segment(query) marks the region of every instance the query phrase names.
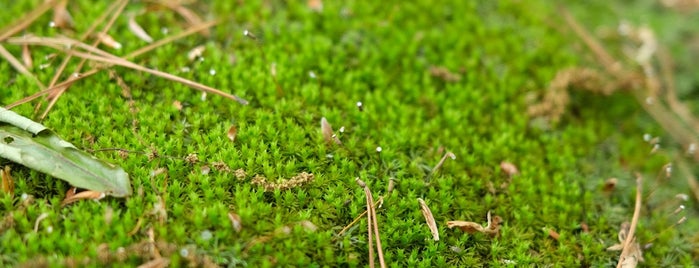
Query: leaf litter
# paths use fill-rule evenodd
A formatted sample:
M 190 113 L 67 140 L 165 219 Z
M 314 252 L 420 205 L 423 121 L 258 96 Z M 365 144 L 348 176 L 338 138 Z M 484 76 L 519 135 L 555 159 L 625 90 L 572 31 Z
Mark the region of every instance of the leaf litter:
M 490 236 L 495 237 L 499 235 L 500 225 L 503 221 L 500 216 L 495 216 L 491 218 L 491 213 L 492 212 L 488 211 L 487 216 L 487 224 L 488 225 L 484 226 L 478 223 L 466 221 L 448 221 L 446 226 L 450 229 L 456 227 L 463 231 L 471 234 L 476 233 L 482 233 Z

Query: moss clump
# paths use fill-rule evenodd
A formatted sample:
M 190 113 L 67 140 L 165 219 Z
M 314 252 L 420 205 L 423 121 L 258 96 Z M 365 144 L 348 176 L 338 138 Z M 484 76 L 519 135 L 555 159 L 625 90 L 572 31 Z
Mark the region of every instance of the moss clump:
M 224 19 L 207 37 L 196 36 L 167 45 L 134 61 L 231 92 L 251 101 L 245 106 L 165 80 L 121 68 L 112 68 L 132 90 L 129 97 L 122 95 L 122 89 L 105 71 L 72 85 L 43 123 L 61 136 L 98 157 L 121 165 L 130 173 L 136 194 L 129 198 L 77 203 L 63 208 L 59 205 L 69 184 L 25 168 L 13 167 L 17 195 L 0 195 L 2 222 L 0 264 L 8 266 L 40 260 L 50 264 L 102 265 L 105 261 L 131 266 L 159 258 L 154 253 L 131 250 L 146 245 L 175 266 L 208 263 L 226 266 L 359 266 L 368 263 L 366 225 L 359 223 L 338 236 L 338 232 L 366 209 L 364 193 L 352 180 L 359 175 L 377 196 L 384 195 L 383 206 L 376 209 L 386 261 L 396 266 L 421 267 L 537 266 L 556 263 L 562 266 L 601 266 L 616 262 L 618 253 L 604 250 L 617 242 L 618 225 L 631 217 L 634 186 L 629 169 L 654 175 L 670 158 L 666 152 L 651 156 L 641 134 L 664 135 L 629 97 L 618 93 L 605 98 L 587 93 L 572 93 L 569 112 L 555 125 L 540 129 L 527 115 L 527 95 L 545 88 L 559 70 L 579 65 L 584 59 L 571 44 L 572 37 L 551 26 L 562 25 L 549 1 L 417 1 L 405 2 L 325 2 L 321 13 L 310 9 L 302 2 L 264 1 L 239 4 L 233 0 L 189 5 L 204 16 Z M 647 263 L 691 265 L 697 258 L 696 249 L 686 238 L 697 230 L 696 221 L 673 227 L 679 214 L 670 214 L 676 205 L 674 195 L 683 191 L 670 183 L 657 183 L 659 191 L 647 198 L 645 214 L 637 234 L 639 242 L 654 242 L 644 253 Z M 0 61 L 1 105 L 11 103 L 37 91 L 33 83 Z M 137 20 L 156 40 L 183 30 L 181 18 L 170 11 L 142 14 Z M 483 223 L 488 210 L 503 218 L 498 238 L 446 229 L 446 222 L 455 219 Z M 78 34 L 107 7 L 87 1 L 71 1 L 70 6 Z M 110 34 L 125 46 L 114 54 L 123 55 L 147 44 L 130 34 L 126 19 L 119 19 Z M 41 81 L 49 81 L 58 63 L 45 58 L 53 50 L 38 48 L 31 51 L 37 62 L 51 67 L 31 69 Z M 416 201 L 419 197 L 429 203 L 442 239 L 433 241 Z M 34 6 L 21 1 L 1 10 L 0 24 L 5 25 Z M 317 125 L 323 116 L 333 125 L 342 145 L 327 145 Z M 46 27 L 51 16 L 44 16 L 26 31 L 39 35 L 57 35 L 59 30 Z M 445 162 L 426 184 L 426 179 L 447 149 L 458 157 Z M 189 61 L 187 51 L 202 44 L 206 47 L 201 60 Z M 608 177 L 619 178 L 614 194 L 600 190 Z M 519 174 L 511 177 L 500 169 L 504 160 L 517 166 Z M 225 135 L 233 123 L 238 130 L 234 143 Z M 242 229 L 233 228 L 229 213 L 238 215 Z M 25 116 L 33 112 L 31 104 L 14 109 Z M 591 14 L 596 10 L 571 6 L 576 13 Z M 143 3 L 128 4 L 129 13 L 142 9 Z M 293 178 L 284 184 L 260 178 Z M 545 230 L 554 230 L 561 236 L 554 241 Z M 33 195 L 33 202 L 25 204 L 22 193 Z M 243 36 L 245 29 L 255 34 L 257 41 Z M 392 179 L 396 182 L 393 192 L 384 191 Z M 122 154 L 107 148 L 120 148 L 134 153 Z M 16 56 L 22 49 L 7 45 Z M 686 209 L 686 216 L 696 215 L 695 209 Z M 308 228 L 300 222 L 309 222 L 318 228 Z M 257 179 L 247 180 L 247 174 L 257 174 Z

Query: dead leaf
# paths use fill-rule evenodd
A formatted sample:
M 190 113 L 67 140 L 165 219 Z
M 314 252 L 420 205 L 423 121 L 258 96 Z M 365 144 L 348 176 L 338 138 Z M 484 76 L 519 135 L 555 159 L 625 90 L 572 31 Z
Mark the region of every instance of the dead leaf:
M 118 42 L 112 37 L 109 34 L 100 32 L 96 34 L 96 38 L 104 45 L 117 50 L 122 48 L 122 44 Z
M 638 262 L 642 262 L 644 261 L 641 248 L 638 242 L 637 243 L 634 237 L 629 245 L 628 252 L 624 259 L 621 263 L 621 267 L 626 268 L 633 268 L 637 266 Z M 618 234 L 618 239 L 620 243 L 611 246 L 606 249 L 609 251 L 620 251 L 624 249 L 624 243 L 627 238 L 631 225 L 629 222 L 623 222 L 621 225 L 620 230 Z
M 242 229 L 242 225 L 240 216 L 237 214 L 232 212 L 228 212 L 228 217 L 231 222 L 233 228 L 236 232 L 240 232 Z
M 72 17 L 68 11 L 66 7 L 67 7 L 67 0 L 64 0 L 57 2 L 53 9 L 53 26 L 56 27 L 66 29 L 72 29 L 74 25 L 74 22 Z
M 13 179 L 11 175 L 11 170 L 10 166 L 5 166 L 4 169 L 0 169 L 1 185 L 2 192 L 10 195 L 14 195 L 14 184 Z
M 27 44 L 26 44 L 22 46 L 22 57 L 23 63 L 27 69 L 32 69 L 33 65 L 33 60 L 29 49 L 29 45 Z
M 431 211 L 423 199 L 419 198 L 418 197 L 418 201 L 421 207 L 421 211 L 423 215 L 432 234 L 434 242 L 435 241 L 439 241 L 439 235 L 437 226 L 435 220 Z
M 457 82 L 461 80 L 461 76 L 448 70 L 447 68 L 439 66 L 430 66 L 429 69 L 430 74 L 435 77 L 439 78 L 447 82 Z
M 317 231 L 318 227 L 310 221 L 306 220 L 304 220 L 297 223 L 304 228 L 306 230 L 310 232 L 314 232 Z
M 181 102 L 177 100 L 174 100 L 172 106 L 173 104 L 173 106 L 176 110 L 181 111 L 183 108 L 183 106 Z
M 393 191 L 395 187 L 395 183 L 396 179 L 392 177 L 389 180 L 389 182 L 387 188 L 387 193 L 389 193 L 389 194 Z
M 170 8 L 176 12 L 185 19 L 190 26 L 194 26 L 199 25 L 203 23 L 203 21 L 199 15 L 187 8 L 178 3 L 174 5 L 170 5 L 169 8 Z M 210 29 L 206 28 L 198 32 L 206 37 L 210 36 Z M 174 2 L 180 2 L 178 1 L 171 1 Z
M 195 47 L 188 52 L 187 56 L 190 61 L 194 61 L 196 59 L 201 57 L 206 48 L 206 46 L 204 45 L 200 45 Z
M 105 197 L 105 194 L 100 192 L 88 190 L 77 193 L 75 187 L 73 187 L 66 192 L 66 198 L 62 201 L 61 206 L 65 206 L 72 203 L 85 199 L 95 200 L 99 200 Z
M 549 238 L 550 237 L 555 240 L 558 241 L 560 237 L 560 234 L 555 231 L 556 230 L 550 229 L 548 231 Z
M 479 223 L 464 221 L 448 221 L 447 223 L 447 227 L 450 228 L 457 227 L 463 231 L 469 233 L 474 233 L 479 232 L 483 233 L 485 229 L 482 225 L 478 224 Z
M 513 164 L 509 162 L 505 161 L 504 161 L 500 163 L 500 167 L 502 171 L 506 174 L 511 177 L 519 174 L 519 171 L 517 167 Z
M 139 25 L 135 19 L 135 14 L 130 14 L 132 15 L 129 15 L 128 23 L 128 27 L 131 32 L 144 42 L 149 43 L 153 42 L 153 38 Z
M 618 182 L 617 178 L 610 178 L 606 180 L 603 187 L 603 191 L 606 193 L 610 193 L 610 192 L 614 191 L 615 188 Z
M 333 132 L 332 126 L 330 125 L 325 117 L 321 117 L 321 128 L 323 136 L 323 137 L 328 144 L 332 143 L 339 144 L 337 145 L 342 144 L 341 142 Z
M 450 228 L 457 227 L 463 231 L 469 233 L 474 233 L 478 232 L 490 235 L 492 237 L 499 235 L 500 223 L 503 221 L 501 217 L 496 216 L 491 219 L 491 215 L 490 210 L 487 215 L 488 221 L 488 226 L 484 227 L 478 223 L 465 221 L 451 221 L 447 222 L 447 227 Z
M 236 126 L 232 124 L 227 133 L 228 138 L 232 141 L 230 142 L 234 142 L 238 131 Z
M 219 161 L 211 163 L 211 166 L 216 170 L 222 172 L 232 172 L 231 168 L 225 163 L 221 161 Z

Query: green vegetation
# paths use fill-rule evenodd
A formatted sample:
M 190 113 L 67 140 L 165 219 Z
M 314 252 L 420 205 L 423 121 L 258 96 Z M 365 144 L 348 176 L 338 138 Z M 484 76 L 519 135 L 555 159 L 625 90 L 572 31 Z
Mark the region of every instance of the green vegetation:
M 106 70 L 75 83 L 60 99 L 42 123 L 78 147 L 123 168 L 130 174 L 134 196 L 60 205 L 69 187 L 67 182 L 12 164 L 15 195 L 0 195 L 0 266 L 49 264 L 58 265 L 113 263 L 130 267 L 152 260 L 157 253 L 170 259 L 172 265 L 271 266 L 365 266 L 368 262 L 366 218 L 339 236 L 339 232 L 366 209 L 364 191 L 353 180 L 361 176 L 377 198 L 383 196 L 383 205 L 376 209 L 386 262 L 393 267 L 565 266 L 615 266 L 620 252 L 605 250 L 618 242 L 619 225 L 633 216 L 635 189 L 633 171 L 645 176 L 643 208 L 636 234 L 640 245 L 653 244 L 642 255 L 651 266 L 690 265 L 698 261 L 696 202 L 681 202 L 674 195 L 690 194 L 684 177 L 677 172 L 666 182 L 662 169 L 680 150 L 630 95 L 621 92 L 606 96 L 574 91 L 568 112 L 559 123 L 545 124 L 527 116 L 528 96 L 542 93 L 559 70 L 589 63 L 588 51 L 569 30 L 549 1 L 326 1 L 321 12 L 312 11 L 304 1 L 223 1 L 188 6 L 206 18 L 222 18 L 209 37 L 195 35 L 170 43 L 133 61 L 241 96 L 251 102 L 247 106 L 209 93 L 204 99 L 201 92 L 168 80 L 120 67 L 112 67 L 131 89 L 134 111 L 114 78 Z M 37 85 L 2 60 L 0 64 L 0 105 L 4 106 L 37 92 Z M 138 23 L 157 40 L 185 29 L 182 18 L 166 9 L 137 16 Z M 107 2 L 71 1 L 68 7 L 75 22 L 75 36 L 80 36 L 107 7 Z M 446 228 L 446 221 L 461 220 L 485 223 L 488 210 L 504 219 L 498 238 Z M 573 4 L 569 9 L 584 22 L 598 21 L 614 28 L 619 13 L 615 6 Z M 30 70 L 42 81 L 50 81 L 63 57 L 46 59 L 55 49 L 31 47 L 36 66 Z M 120 56 L 147 45 L 131 33 L 123 15 L 109 33 L 124 46 L 121 50 L 102 48 Z M 255 174 L 272 181 L 292 177 L 303 172 L 313 173 L 313 180 L 289 189 L 268 191 L 253 182 Z M 33 9 L 37 3 L 1 3 L 0 25 L 6 25 Z M 416 199 L 423 198 L 435 216 L 441 239 L 434 242 Z M 53 37 L 62 31 L 48 26 L 51 13 L 43 15 L 25 32 Z M 343 145 L 329 145 L 322 136 L 319 122 L 325 116 Z M 647 13 L 665 29 L 673 25 L 668 11 Z M 652 146 L 643 140 L 643 133 L 661 137 L 661 151 L 649 155 Z M 677 74 L 679 87 L 696 88 L 696 76 Z M 515 164 L 521 173 L 511 178 L 499 168 L 503 160 Z M 206 45 L 201 60 L 189 61 L 187 52 L 201 44 Z M 447 150 L 457 155 L 427 178 Z M 28 117 L 34 112 L 33 102 L 12 109 Z M 614 176 L 619 180 L 615 190 L 603 192 L 604 181 Z M 228 213 L 239 214 L 242 230 L 234 230 Z M 125 13 L 141 11 L 146 4 L 138 2 L 127 5 Z M 233 143 L 225 133 L 234 124 L 238 133 Z M 19 58 L 21 46 L 2 44 Z M 457 77 L 442 77 L 434 67 L 444 68 Z M 681 37 L 660 35 L 662 42 L 681 41 Z M 640 4 L 629 8 L 638 15 L 649 7 Z M 391 193 L 386 190 L 392 177 L 397 184 Z M 672 214 L 681 203 L 688 207 L 682 213 Z M 256 35 L 257 41 L 243 35 L 245 29 Z M 72 72 L 79 60 L 74 59 L 66 71 Z M 683 49 L 672 50 L 676 58 L 682 58 Z M 557 240 L 548 235 L 551 229 L 561 235 Z M 247 175 L 236 177 L 236 169 L 244 170 Z M 697 94 L 685 89 L 680 97 Z M 689 221 L 673 226 L 684 215 Z M 194 153 L 199 161 L 185 160 Z M 120 154 L 111 147 L 131 151 Z

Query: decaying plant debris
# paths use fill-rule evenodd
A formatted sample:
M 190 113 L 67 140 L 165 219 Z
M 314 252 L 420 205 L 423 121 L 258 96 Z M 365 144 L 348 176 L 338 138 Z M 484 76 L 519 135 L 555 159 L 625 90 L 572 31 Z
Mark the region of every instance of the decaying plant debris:
M 271 78 L 258 84 L 259 80 L 244 81 L 246 94 L 252 93 L 262 101 L 254 100 L 252 109 L 269 110 L 267 105 L 278 100 L 274 99 L 274 91 L 269 92 L 256 88 L 257 85 L 274 85 L 277 87 L 277 96 L 281 101 L 296 102 L 297 85 L 291 81 L 296 73 L 301 73 L 306 80 L 311 80 L 311 87 L 303 89 L 312 98 L 295 109 L 297 113 L 290 116 L 291 124 L 298 124 L 305 129 L 301 136 L 297 132 L 287 136 L 286 129 L 277 128 L 272 130 L 260 128 L 265 138 L 277 134 L 271 146 L 257 146 L 249 133 L 256 132 L 259 124 L 242 116 L 236 108 L 217 107 L 215 113 L 226 113 L 224 118 L 234 118 L 244 123 L 242 125 L 227 125 L 215 118 L 200 117 L 191 115 L 201 111 L 212 111 L 204 107 L 197 107 L 199 98 L 193 101 L 178 95 L 175 100 L 165 100 L 167 112 L 172 112 L 170 119 L 178 128 L 154 134 L 159 138 L 170 133 L 179 133 L 183 128 L 186 135 L 184 141 L 176 141 L 174 146 L 152 145 L 149 131 L 161 131 L 159 127 L 154 127 L 145 122 L 142 125 L 137 121 L 138 115 L 135 101 L 150 97 L 148 91 L 145 97 L 139 85 L 130 81 L 134 76 L 125 76 L 123 73 L 127 67 L 167 78 L 178 79 L 157 72 L 161 65 L 151 65 L 148 59 L 135 59 L 139 55 L 177 39 L 194 33 L 203 33 L 205 45 L 199 40 L 193 48 L 178 48 L 188 67 L 183 67 L 181 73 L 188 77 L 194 77 L 192 81 L 200 78 L 195 72 L 188 72 L 198 67 L 209 69 L 210 55 L 218 55 L 229 50 L 221 50 L 219 45 L 210 45 L 219 41 L 221 31 L 209 31 L 210 27 L 222 21 L 205 22 L 210 16 L 200 16 L 194 10 L 198 9 L 188 7 L 191 1 L 147 2 L 137 4 L 142 6 L 137 12 L 129 13 L 129 30 L 141 40 L 113 34 L 117 31 L 110 31 L 111 23 L 119 18 L 129 1 L 115 1 L 104 15 L 103 22 L 97 23 L 81 36 L 75 37 L 70 31 L 75 31 L 74 21 L 68 22 L 70 6 L 68 0 L 49 1 L 41 7 L 45 12 L 54 8 L 54 14 L 64 13 L 59 19 L 53 19 L 61 29 L 51 29 L 65 34 L 71 38 L 38 37 L 26 34 L 25 38 L 10 38 L 18 33 L 28 32 L 20 27 L 20 30 L 10 29 L 15 33 L 7 35 L 8 31 L 0 31 L 0 42 L 8 46 L 15 44 L 22 47 L 21 62 L 8 52 L 4 53 L 0 45 L 0 54 L 14 64 L 11 65 L 29 78 L 30 83 L 36 83 L 38 89 L 36 93 L 9 106 L 19 105 L 46 96 L 46 99 L 34 102 L 35 112 L 43 118 L 54 105 L 65 105 L 65 102 L 57 102 L 62 94 L 80 94 L 78 88 L 70 89 L 72 85 L 86 82 L 88 78 L 103 70 L 109 71 L 110 83 L 115 83 L 122 88 L 122 97 L 128 100 L 129 110 L 132 111 L 132 132 L 138 141 L 125 146 L 142 146 L 147 153 L 138 151 L 140 149 L 85 149 L 89 152 L 116 150 L 123 159 L 131 163 L 135 158 L 143 157 L 142 185 L 136 185 L 135 194 L 128 200 L 110 200 L 104 218 L 106 223 L 107 235 L 121 236 L 126 238 L 112 241 L 85 241 L 91 255 L 84 257 L 83 252 L 74 256 L 80 256 L 81 259 L 66 254 L 56 259 L 52 257 L 36 257 L 36 263 L 30 261 L 25 266 L 56 265 L 63 261 L 64 266 L 107 265 L 115 262 L 142 263 L 141 267 L 198 266 L 201 267 L 220 265 L 237 266 L 274 265 L 278 262 L 284 265 L 294 265 L 287 260 L 285 263 L 278 257 L 292 247 L 299 263 L 307 264 L 307 258 L 313 263 L 331 260 L 338 256 L 342 259 L 333 264 L 374 265 L 377 244 L 381 266 L 384 266 L 379 227 L 384 230 L 391 251 L 387 257 L 401 267 L 406 263 L 415 263 L 416 266 L 423 266 L 431 262 L 433 266 L 445 258 L 447 264 L 460 263 L 459 257 L 469 262 L 482 255 L 493 259 L 484 265 L 524 265 L 513 256 L 522 250 L 509 248 L 512 244 L 505 240 L 495 241 L 491 247 L 486 243 L 483 245 L 480 234 L 468 239 L 459 231 L 443 234 L 440 241 L 437 223 L 430 209 L 422 199 L 418 199 L 420 208 L 435 241 L 425 241 L 424 224 L 409 224 L 410 232 L 396 236 L 396 222 L 404 223 L 404 219 L 394 217 L 397 209 L 399 213 L 416 213 L 414 203 L 417 196 L 432 200 L 432 206 L 438 206 L 440 213 L 453 213 L 453 210 L 466 206 L 475 210 L 513 200 L 520 193 L 530 193 L 527 181 L 537 178 L 538 167 L 531 166 L 531 157 L 510 156 L 490 147 L 491 143 L 464 143 L 465 150 L 458 144 L 438 135 L 433 138 L 435 144 L 414 143 L 423 139 L 413 137 L 401 141 L 397 147 L 396 142 L 385 142 L 394 138 L 390 133 L 386 137 L 367 134 L 365 130 L 373 127 L 372 124 L 391 123 L 375 113 L 383 108 L 382 98 L 394 96 L 385 95 L 381 88 L 383 82 L 402 87 L 401 84 L 409 80 L 401 80 L 411 74 L 399 73 L 407 69 L 397 63 L 398 75 L 391 70 L 376 70 L 376 73 L 365 73 L 352 77 L 352 84 L 358 76 L 367 84 L 361 89 L 368 92 L 362 96 L 352 96 L 351 101 L 362 100 L 363 102 L 357 102 L 357 109 L 331 110 L 334 118 L 340 120 L 350 129 L 350 135 L 341 137 L 344 144 L 341 144 L 338 134 L 344 133 L 344 126 L 336 134 L 325 118 L 321 118 L 321 130 L 324 141 L 332 146 L 316 146 L 324 152 L 311 161 L 287 165 L 275 155 L 273 162 L 260 165 L 254 157 L 261 156 L 262 159 L 272 154 L 281 154 L 281 159 L 287 160 L 291 154 L 292 162 L 295 157 L 308 159 L 308 150 L 293 150 L 296 141 L 277 146 L 277 137 L 303 137 L 318 141 L 316 118 L 321 117 L 308 108 L 315 105 L 311 102 L 315 98 L 323 101 L 336 100 L 324 93 L 327 89 L 339 89 L 344 83 L 343 77 L 333 76 L 324 68 L 325 62 L 308 65 L 302 60 L 308 55 L 297 53 L 295 43 L 283 45 L 286 52 L 292 51 L 295 54 L 290 60 L 272 53 L 270 59 L 265 58 L 262 46 L 273 38 L 288 38 L 283 32 L 297 25 L 283 25 L 271 31 L 265 25 L 268 22 L 279 23 L 267 12 L 268 5 L 277 10 L 276 2 L 262 3 L 261 15 L 265 18 L 251 23 L 236 21 L 223 23 L 237 30 L 236 27 L 255 27 L 251 30 L 258 36 L 250 34 L 246 29 L 244 34 L 256 42 L 249 42 L 260 48 L 264 63 L 263 66 L 251 66 L 254 71 L 270 71 Z M 470 84 L 482 75 L 476 73 L 482 70 L 455 67 L 458 72 L 440 66 L 458 66 L 461 60 L 457 62 L 446 59 L 442 62 L 435 57 L 432 44 L 419 40 L 423 35 L 435 38 L 435 34 L 428 27 L 415 34 L 415 44 L 420 44 L 417 53 L 408 53 L 403 62 L 412 60 L 413 55 L 430 60 L 422 62 L 417 69 L 421 78 L 415 81 L 426 81 L 437 88 L 435 91 L 428 89 L 417 98 L 406 92 L 406 106 L 412 102 L 420 102 L 417 110 L 421 113 L 409 115 L 415 116 L 416 122 L 428 117 L 433 122 L 449 123 L 441 114 L 454 112 L 453 104 L 441 103 L 434 97 L 449 97 L 454 89 L 461 89 L 461 85 Z M 635 79 L 640 77 L 626 77 L 628 80 L 618 80 L 603 70 L 579 66 L 560 71 L 543 97 L 541 103 L 530 106 L 531 114 L 552 121 L 562 120 L 567 103 L 571 102 L 566 89 L 571 86 L 605 94 L 616 93 L 619 87 L 640 87 Z M 87 202 L 60 210 L 61 215 L 56 216 L 44 196 L 28 209 L 16 195 L 8 207 L 8 211 L 0 221 L 0 233 L 8 228 L 20 229 L 18 226 L 34 224 L 34 230 L 38 234 L 24 235 L 22 243 L 31 243 L 38 236 L 43 239 L 49 235 L 44 228 L 49 224 L 57 228 L 62 223 L 71 224 L 73 217 L 84 215 L 85 208 L 92 208 L 95 204 Z M 529 261 L 551 260 L 551 252 L 546 252 L 557 245 L 571 247 L 580 265 L 590 265 L 578 245 L 563 244 L 570 238 L 569 225 L 557 225 L 549 230 L 549 237 L 544 237 L 543 243 L 533 241 L 528 253 Z M 353 187 L 347 187 L 352 181 L 336 178 L 337 163 L 350 168 L 339 171 L 359 172 L 363 179 L 380 184 L 387 181 L 388 189 L 375 201 L 367 184 L 360 180 L 357 181 L 363 188 L 366 199 L 366 210 L 359 208 L 356 201 L 341 191 L 351 191 Z M 465 122 L 466 127 L 457 126 L 444 132 L 450 135 L 467 133 L 485 137 L 479 141 L 500 139 L 483 129 L 492 127 L 481 119 L 483 111 L 476 109 L 472 115 L 465 112 L 458 122 Z M 172 30 L 172 24 L 163 27 L 145 24 L 147 12 L 175 12 L 174 20 L 182 19 L 179 24 L 186 28 L 184 36 L 182 33 L 155 41 L 136 21 L 142 22 L 154 37 L 166 35 Z M 331 16 L 339 11 L 346 22 L 362 19 L 356 15 L 362 12 L 353 8 L 356 5 L 346 3 L 347 7 L 337 10 L 337 4 L 327 6 L 324 14 L 322 1 L 308 1 L 306 12 L 316 18 Z M 467 233 L 484 233 L 486 236 L 499 236 L 502 218 L 498 216 L 492 218 L 488 211 L 488 223 L 485 225 L 468 221 L 449 221 L 448 228 L 458 228 Z M 35 58 L 34 66 L 48 66 L 48 68 L 58 68 L 53 79 L 45 87 L 33 72 L 30 52 L 40 55 L 44 50 L 56 49 L 51 63 L 61 63 L 60 67 Z M 444 154 L 440 161 L 432 168 L 423 164 L 437 159 L 429 158 L 427 161 L 419 159 L 425 147 L 445 145 L 459 154 L 459 162 L 450 162 L 447 169 L 442 169 L 447 157 L 454 159 L 455 154 L 441 147 L 437 154 L 426 155 L 437 156 Z M 621 251 L 626 251 L 619 260 L 625 264 L 644 257 L 632 247 L 640 247 L 633 236 L 631 224 L 624 229 L 634 244 L 627 244 L 625 240 L 616 245 Z M 360 56 L 367 52 L 359 49 L 373 38 L 365 30 L 352 37 L 352 29 L 342 34 L 342 41 L 358 47 L 344 50 L 353 54 L 360 51 Z M 487 196 L 483 199 L 468 197 L 467 202 L 455 204 L 447 200 L 443 204 L 440 198 L 450 197 L 444 193 L 453 188 L 455 191 L 476 191 L 478 194 Z M 604 240 L 598 236 L 601 232 L 596 224 L 589 233 L 584 222 L 593 223 L 593 218 L 580 218 L 569 213 L 558 218 L 565 218 L 573 225 L 582 222 L 584 235 L 595 237 L 587 240 Z M 513 68 L 509 62 L 499 62 L 488 46 L 479 57 L 479 67 L 491 68 L 491 66 Z M 533 215 L 526 215 L 528 207 L 513 213 L 517 217 L 522 216 L 522 221 L 513 222 L 507 229 L 506 238 L 519 238 L 518 234 L 529 234 L 529 230 L 515 229 Z M 213 140 L 220 140 L 227 128 L 226 137 L 221 147 L 215 150 L 198 150 L 200 140 L 212 140 L 204 131 L 214 129 L 216 135 Z M 98 199 L 104 196 L 99 192 L 90 191 L 76 192 L 74 188 L 66 196 L 64 203 L 72 202 L 82 196 L 87 199 Z M 107 134 L 95 131 L 83 134 L 83 140 L 90 148 L 104 143 L 102 138 L 110 138 Z M 355 230 L 364 228 L 350 228 L 364 216 L 368 217 L 368 241 L 363 238 Z M 121 52 L 115 50 L 123 40 L 124 47 L 133 47 L 134 44 L 152 43 L 125 56 L 115 56 Z M 380 22 L 381 28 L 398 22 L 404 9 L 400 5 L 393 10 L 396 14 Z M 627 185 L 621 180 L 610 188 L 616 189 L 608 191 L 609 200 L 616 200 Z M 260 170 L 264 170 L 264 174 L 273 174 L 283 168 L 284 171 L 278 174 L 295 174 L 301 170 L 308 170 L 288 179 L 265 178 Z M 363 57 L 349 60 L 346 71 L 349 73 L 370 61 Z M 411 125 L 408 119 L 405 129 L 419 128 L 422 132 L 416 135 L 431 134 L 430 129 L 437 125 Z M 245 48 L 247 40 L 239 41 L 240 35 L 225 41 L 234 49 Z M 425 185 L 421 180 L 427 172 L 427 180 L 440 171 L 446 179 Z M 65 64 L 71 57 L 82 62 L 81 67 L 69 71 Z M 290 9 L 288 15 L 304 23 L 304 14 Z M 500 162 L 505 157 L 515 160 L 527 171 L 519 175 L 518 166 L 506 161 Z M 225 62 L 230 64 L 247 64 L 248 58 L 238 55 L 229 55 L 229 59 L 238 57 L 237 63 Z M 512 215 L 512 208 L 507 204 L 498 208 L 502 215 Z M 335 236 L 335 231 L 363 210 L 356 219 Z M 502 190 L 495 191 L 492 181 L 508 179 L 500 187 Z M 412 247 L 413 252 L 428 252 L 429 254 L 420 254 L 416 261 L 412 252 L 402 250 Z M 194 237 L 191 242 L 182 237 L 189 233 L 202 234 Z M 207 91 L 203 91 L 201 101 L 211 105 L 215 101 L 206 100 Z M 386 203 L 387 210 L 381 208 L 384 197 L 394 198 Z M 219 65 L 212 68 L 220 72 L 216 79 L 225 75 Z M 289 92 L 283 99 L 282 85 L 288 86 Z M 316 87 L 322 90 L 320 98 L 312 94 Z M 479 34 L 491 34 L 491 29 L 478 29 Z M 560 242 L 552 242 L 550 238 L 559 239 L 558 233 L 552 230 L 561 230 Z M 318 52 L 323 52 L 323 42 L 316 42 Z M 290 68 L 289 61 L 298 64 L 298 70 Z M 129 239 L 137 241 L 145 233 L 148 237 L 134 244 Z M 694 143 L 689 144 L 686 151 L 694 152 Z M 583 204 L 583 214 L 589 215 L 587 204 Z M 324 41 L 315 36 L 305 36 L 314 41 Z M 332 232 L 332 243 L 327 243 L 328 233 Z M 330 29 L 337 25 L 316 24 Z M 510 133 L 502 137 L 520 139 Z M 378 217 L 388 219 L 379 226 Z M 178 244 L 168 243 L 164 239 L 174 239 Z M 590 252 L 604 252 L 602 246 Z M 483 189 L 484 182 L 491 190 L 490 193 Z M 100 221 L 102 217 L 94 217 L 89 222 Z M 555 164 L 556 159 L 546 159 L 547 163 Z M 358 150 L 363 145 L 369 149 L 366 152 Z M 502 258 L 502 252 L 508 252 L 507 260 Z M 326 187 L 326 183 L 345 187 Z M 388 150 L 374 149 L 379 144 Z M 247 150 L 258 153 L 252 158 Z M 412 155 L 407 157 L 402 154 L 409 150 Z M 306 219 L 318 220 L 318 226 Z M 406 253 L 405 261 L 397 257 Z M 518 108 L 517 101 L 508 104 Z M 483 125 L 470 124 L 471 122 L 486 123 Z M 24 184 L 25 178 L 15 178 Z M 598 188 L 590 194 L 600 194 Z M 300 227 L 307 232 L 295 232 Z M 70 231 L 70 228 L 60 229 L 60 232 Z M 367 241 L 370 255 L 366 256 Z M 257 207 L 260 203 L 271 207 Z M 400 134 L 414 135 L 409 131 Z M 512 147 L 513 150 L 529 147 Z M 111 112 L 112 107 L 102 107 Z M 78 21 L 78 27 L 86 22 Z M 649 41 L 645 47 L 653 47 Z M 404 51 L 396 51 L 400 57 Z M 513 145 L 507 141 L 498 143 Z M 122 220 L 129 224 L 121 226 Z M 344 58 L 338 55 L 341 64 Z M 282 72 L 277 76 L 277 67 Z M 182 156 L 168 156 L 169 153 Z M 156 233 L 163 238 L 156 239 Z M 536 221 L 549 220 L 535 218 Z M 432 252 L 439 254 L 433 258 Z M 325 56 L 319 53 L 312 56 Z M 313 179 L 316 183 L 308 185 Z M 203 57 L 205 48 L 206 62 Z M 142 107 L 143 111 L 151 107 Z
M 418 197 L 418 201 L 420 205 L 421 209 L 421 211 L 432 234 L 434 242 L 435 241 L 439 241 L 439 234 L 437 226 L 433 215 L 431 211 L 423 199 L 419 198 Z
M 378 251 L 378 258 L 380 263 L 380 267 L 384 268 L 386 265 L 384 258 L 383 252 L 383 248 L 381 242 L 378 226 L 378 222 L 376 218 L 377 217 L 373 203 L 374 203 L 373 197 L 369 188 L 365 182 L 358 178 L 355 179 L 355 180 L 359 186 L 363 188 L 366 196 L 367 212 L 368 245 L 369 249 L 369 267 L 374 267 L 374 250 Z M 373 243 L 375 238 L 376 245 L 376 249 L 374 249 Z
M 487 215 L 487 225 L 485 226 L 474 222 L 464 221 L 447 221 L 447 228 L 452 228 L 456 227 L 463 231 L 471 234 L 476 233 L 481 233 L 486 234 L 492 237 L 495 237 L 499 235 L 500 225 L 503 221 L 500 216 L 495 216 L 491 218 L 490 210 Z

